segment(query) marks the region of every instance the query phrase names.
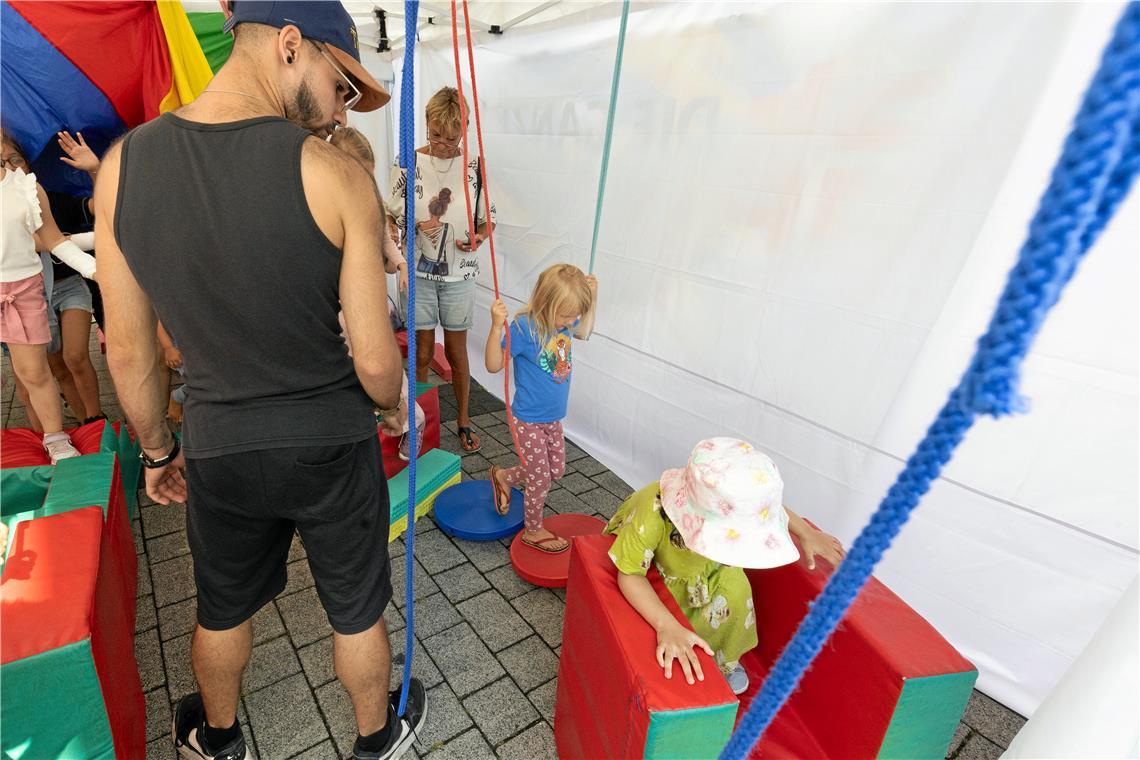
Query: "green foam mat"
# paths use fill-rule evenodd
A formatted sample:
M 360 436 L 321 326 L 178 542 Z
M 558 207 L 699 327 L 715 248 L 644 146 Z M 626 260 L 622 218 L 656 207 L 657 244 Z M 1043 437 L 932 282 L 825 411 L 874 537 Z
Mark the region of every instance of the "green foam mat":
M 696 760 L 700 758 L 717 758 L 731 736 L 739 704 L 733 702 L 728 704 L 681 710 L 651 712 L 649 719 L 649 725 L 645 743 L 644 756 L 647 760 Z
M 940 759 L 944 757 L 963 713 L 978 675 L 977 670 L 935 676 L 906 679 L 877 757 L 910 760 L 924 758 Z
M 416 501 L 420 502 L 442 487 L 460 471 L 461 457 L 441 449 L 434 449 L 417 458 Z M 394 523 L 408 514 L 408 470 L 406 469 L 391 478 L 388 482 L 390 501 L 390 521 Z

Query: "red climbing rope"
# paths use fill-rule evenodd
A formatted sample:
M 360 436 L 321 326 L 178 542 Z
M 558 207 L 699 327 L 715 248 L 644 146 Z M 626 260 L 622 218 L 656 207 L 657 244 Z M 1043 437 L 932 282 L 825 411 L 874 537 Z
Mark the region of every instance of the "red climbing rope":
M 478 152 L 477 170 L 480 174 L 487 229 L 495 298 L 500 299 L 493 229 L 486 153 L 484 148 L 474 64 L 473 43 L 469 17 L 467 0 L 462 1 L 465 26 L 465 33 L 470 72 L 473 108 L 475 117 Z M 464 188 L 468 228 L 468 240 L 474 243 L 476 234 L 474 215 L 469 184 L 466 180 L 466 172 L 469 165 L 468 153 L 467 122 L 468 115 L 463 94 L 463 78 L 461 73 L 456 0 L 451 0 L 451 19 L 456 82 L 463 122 L 462 141 L 462 154 L 464 170 Z M 515 419 L 511 410 L 510 395 L 510 327 L 508 322 L 504 330 L 506 357 L 504 363 L 504 395 L 508 425 L 520 463 L 525 465 Z

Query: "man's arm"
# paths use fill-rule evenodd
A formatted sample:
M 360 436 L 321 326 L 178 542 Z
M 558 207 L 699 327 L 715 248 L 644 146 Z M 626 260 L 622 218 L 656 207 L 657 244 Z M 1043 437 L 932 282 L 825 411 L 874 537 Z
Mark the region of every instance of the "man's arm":
M 158 351 L 156 337 L 156 318 L 152 305 L 128 267 L 114 234 L 113 224 L 120 169 L 120 149 L 117 143 L 106 154 L 96 184 L 94 200 L 96 211 L 96 232 L 99 250 L 98 282 L 103 293 L 106 318 L 107 362 L 121 405 L 145 452 L 152 458 L 160 458 L 170 452 L 172 437 L 164 418 L 167 402 L 163 395 L 162 373 L 166 371 Z
M 339 286 L 341 304 L 356 373 L 362 385 L 375 404 L 382 409 L 393 409 L 399 405 L 402 377 L 402 361 L 387 312 L 387 296 L 381 236 L 386 233 L 374 181 L 358 163 L 335 148 L 315 138 L 305 141 L 302 153 L 302 179 L 308 204 L 318 225 L 333 244 L 343 250 Z

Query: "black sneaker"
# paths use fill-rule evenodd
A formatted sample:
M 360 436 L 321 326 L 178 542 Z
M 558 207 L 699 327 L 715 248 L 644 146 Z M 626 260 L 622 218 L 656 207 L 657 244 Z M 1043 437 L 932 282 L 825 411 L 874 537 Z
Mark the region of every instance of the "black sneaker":
M 361 749 L 359 745 L 359 737 L 353 748 L 353 760 L 395 760 L 407 752 L 426 722 L 427 709 L 425 688 L 419 679 L 411 678 L 404 718 L 398 718 L 396 712 L 399 704 L 400 690 L 389 692 L 389 720 L 396 720 L 387 745 L 379 751 L 369 751 Z
M 245 760 L 249 759 L 243 735 L 239 733 L 239 737 L 228 745 L 218 750 L 214 750 L 206 746 L 204 737 L 205 721 L 205 712 L 200 694 L 194 693 L 181 698 L 175 707 L 172 725 L 172 736 L 175 747 L 181 756 L 193 760 Z

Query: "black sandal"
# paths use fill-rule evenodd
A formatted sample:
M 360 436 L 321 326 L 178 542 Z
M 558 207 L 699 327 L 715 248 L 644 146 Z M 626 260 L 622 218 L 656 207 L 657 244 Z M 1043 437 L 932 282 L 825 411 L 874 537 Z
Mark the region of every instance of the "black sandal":
M 479 451 L 482 446 L 475 441 L 471 427 L 462 426 L 457 428 L 457 433 L 462 447 L 465 453 L 471 453 Z

